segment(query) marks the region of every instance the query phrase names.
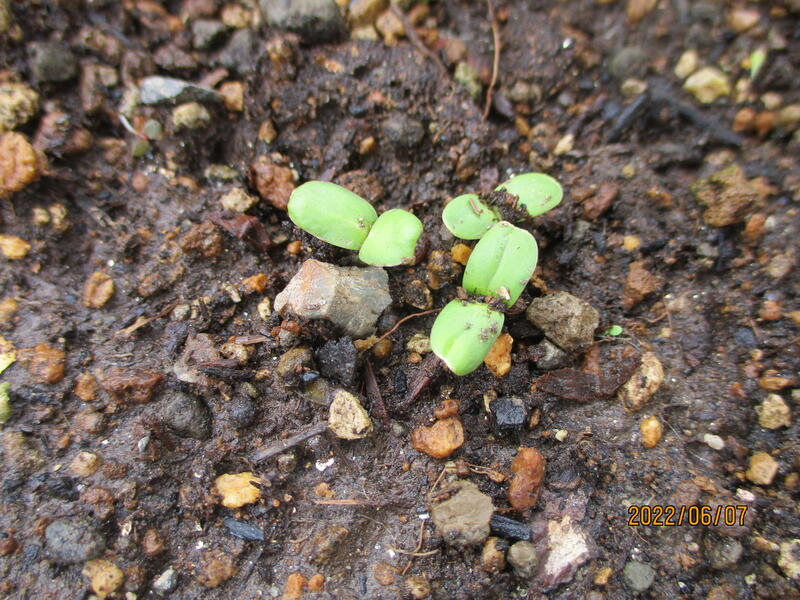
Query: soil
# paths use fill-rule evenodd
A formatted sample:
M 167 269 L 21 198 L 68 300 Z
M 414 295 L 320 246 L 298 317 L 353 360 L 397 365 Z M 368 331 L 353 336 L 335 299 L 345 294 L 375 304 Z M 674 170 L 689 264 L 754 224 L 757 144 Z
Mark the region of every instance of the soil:
M 216 1 L 119 2 L 38 0 L 10 3 L 11 26 L 1 37 L 3 80 L 24 82 L 39 93 L 40 112 L 16 129 L 32 141 L 57 110 L 92 138 L 77 151 L 55 143 L 43 147 L 49 163 L 41 178 L 1 202 L 2 232 L 31 244 L 25 257 L 0 262 L 1 335 L 16 348 L 16 361 L 1 374 L 10 385 L 11 414 L 3 429 L 0 591 L 7 598 L 88 598 L 84 561 L 101 557 L 123 570 L 124 582 L 111 597 L 155 598 L 154 582 L 171 566 L 177 575 L 169 598 L 466 598 L 798 598 L 798 559 L 786 548 L 800 535 L 798 430 L 800 177 L 797 134 L 779 120 L 782 108 L 800 102 L 800 43 L 796 3 L 496 1 L 494 8 L 501 48 L 489 115 L 482 115 L 493 74 L 492 16 L 485 2 L 435 1 L 405 8 L 418 25 L 415 38 L 337 39 L 322 44 L 267 25 L 252 2 L 240 4 L 250 23 L 201 50 L 191 47 L 193 21 L 233 19 Z M 540 243 L 540 264 L 517 309 L 548 291 L 566 291 L 590 303 L 602 316 L 595 345 L 568 353 L 562 366 L 592 373 L 620 372 L 619 362 L 653 352 L 664 366 L 665 379 L 641 411 L 631 412 L 612 394 L 569 400 L 537 390 L 536 348 L 544 338 L 519 309 L 506 316 L 505 329 L 514 339 L 511 372 L 498 378 L 484 366 L 464 378 L 440 371 L 413 402 L 404 401 L 422 365 L 405 344 L 417 333 L 427 334 L 436 314 L 409 319 L 392 332 L 389 356 L 361 353 L 350 390 L 361 394 L 376 427 L 368 438 L 347 442 L 326 431 L 261 461 L 258 453 L 327 419 L 326 386 L 337 385 L 309 352 L 283 370 L 279 359 L 298 346 L 317 350 L 343 335 L 329 324 L 258 312 L 264 297 L 273 300 L 308 257 L 356 266 L 355 253 L 325 247 L 294 228 L 279 204 L 288 182 L 282 167 L 293 169 L 287 186 L 321 178 L 347 185 L 381 210 L 406 207 L 422 219 L 426 230 L 416 266 L 388 269 L 393 303 L 378 322 L 378 336 L 423 307 L 409 291 L 429 286 L 434 309 L 457 297 L 461 268 L 447 258 L 455 241 L 440 224 L 445 201 L 467 191 L 486 193 L 513 173 L 545 171 L 562 181 L 566 197 L 557 209 L 526 224 Z M 462 549 L 448 545 L 428 519 L 430 492 L 458 474 L 490 496 L 498 513 L 529 527 L 545 563 L 552 526 L 576 527 L 589 554 L 564 558 L 565 572 L 553 580 L 482 569 L 480 545 Z M 169 105 L 124 108 L 139 79 L 156 73 L 209 84 L 244 83 L 244 110 L 209 103 L 210 123 L 176 130 Z M 748 506 L 742 526 L 630 526 L 628 506 Z M 434 408 L 446 397 L 458 399 L 466 441 L 449 459 L 435 459 L 411 448 L 411 431 L 432 422 Z M 741 167 L 733 192 L 758 190 L 725 224 L 710 222 L 691 185 L 732 164 Z M 537 507 L 520 513 L 509 507 L 507 477 L 519 446 L 538 448 L 547 462 Z M 701 105 L 672 70 L 688 49 L 729 74 L 731 93 Z M 219 474 L 251 472 L 261 481 L 260 500 L 234 509 L 222 506 L 213 486 Z M 80 74 L 59 82 L 35 67 L 38 42 L 61 41 L 78 60 Z M 523 397 L 530 422 L 517 431 L 496 431 L 483 403 L 496 395 Z M 264 197 L 238 222 L 219 203 L 234 186 Z M 776 428 L 765 427 L 756 408 L 776 393 L 794 414 Z M 131 153 L 147 120 L 157 120 L 165 130 L 142 157 Z M 748 473 L 751 457 L 761 451 L 773 456 L 778 472 L 764 482 Z M 259 190 L 249 166 L 262 155 L 278 173 Z M 645 449 L 639 424 L 648 416 L 659 418 L 664 435 Z M 63 518 L 82 529 L 69 544 L 47 527 Z M 763 46 L 768 58 L 750 86 L 746 58 Z M 641 562 L 653 569 L 654 583 L 639 592 L 631 576 Z M 473 68 L 476 97 L 455 79 L 457 61 Z M 762 124 L 732 133 L 734 118 L 748 107 Z M 620 90 L 630 78 L 648 84 L 645 95 L 627 99 Z M 324 574 L 322 590 L 303 589 L 298 574 Z M 119 83 L 98 84 L 92 65 L 109 66 Z M 364 362 L 368 360 L 389 418 L 382 417 Z M 758 22 L 743 30 L 735 11 L 756 11 Z M 96 471 L 73 461 L 81 452 L 97 455 Z M 241 282 L 263 272 L 265 288 L 254 291 Z M 229 47 L 244 30 L 254 43 Z M 601 334 L 614 324 L 624 328 L 619 337 Z

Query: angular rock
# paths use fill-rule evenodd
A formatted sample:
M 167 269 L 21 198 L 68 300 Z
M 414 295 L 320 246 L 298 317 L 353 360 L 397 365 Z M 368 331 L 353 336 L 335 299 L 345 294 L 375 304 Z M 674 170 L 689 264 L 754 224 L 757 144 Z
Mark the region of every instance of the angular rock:
M 261 9 L 267 21 L 271 26 L 291 31 L 300 35 L 309 43 L 324 42 L 340 37 L 345 32 L 345 22 L 334 0 L 260 0 Z
M 494 427 L 498 433 L 507 433 L 520 430 L 526 424 L 528 416 L 526 406 L 522 398 L 511 396 L 498 398 L 490 404 L 490 409 L 493 419 Z
M 351 386 L 355 378 L 358 354 L 351 338 L 341 338 L 337 340 L 331 340 L 325 343 L 316 355 L 321 374 L 326 377 L 337 381 L 346 386 Z
M 539 554 L 536 548 L 532 543 L 525 541 L 520 541 L 513 544 L 509 549 L 507 555 L 507 559 L 513 568 L 517 575 L 523 578 L 530 578 L 535 574 L 539 564 Z
M 372 422 L 367 412 L 363 407 L 358 397 L 345 390 L 337 390 L 333 396 L 329 410 L 328 426 L 338 438 L 352 440 L 364 438 L 372 432 L 373 428 Z
M 482 493 L 474 483 L 467 481 L 460 480 L 443 490 L 437 491 L 436 496 L 440 497 L 447 492 L 456 492 L 448 499 L 433 505 L 430 510 L 431 518 L 439 533 L 447 544 L 461 547 L 482 544 L 490 534 L 490 522 L 494 509 L 490 496 Z
M 777 429 L 781 427 L 788 427 L 791 423 L 791 411 L 789 407 L 780 395 L 776 394 L 769 394 L 765 400 L 756 408 L 758 415 L 760 425 L 766 429 Z
M 154 591 L 160 594 L 167 594 L 174 590 L 177 585 L 177 574 L 174 568 L 170 567 L 163 572 L 153 581 L 152 588 Z
M 352 338 L 363 338 L 373 333 L 378 317 L 392 301 L 388 288 L 388 277 L 384 269 L 376 267 L 361 268 L 353 267 L 340 267 L 311 259 L 303 263 L 300 270 L 292 279 L 287 286 L 275 299 L 275 309 L 281 312 L 286 309 L 300 317 L 312 319 L 326 319 L 339 326 Z
M 546 371 L 558 369 L 564 365 L 568 354 L 548 339 L 544 339 L 536 348 L 538 354 L 540 350 L 541 356 L 535 360 L 538 369 Z
M 175 392 L 167 401 L 161 411 L 161 420 L 179 435 L 201 440 L 210 438 L 211 426 L 209 411 L 200 399 L 181 392 Z
M 746 474 L 747 479 L 755 484 L 767 486 L 771 484 L 780 467 L 778 463 L 768 452 L 757 452 L 750 457 L 749 464 Z
M 226 45 L 215 57 L 215 63 L 234 74 L 245 75 L 253 70 L 255 62 L 254 55 L 256 40 L 254 34 L 249 28 L 237 30 Z
M 534 299 L 526 311 L 526 316 L 530 322 L 543 331 L 548 338 L 563 349 L 569 352 L 588 345 L 593 341 L 595 329 L 599 326 L 599 313 L 588 303 L 566 292 L 555 292 L 544 297 Z
M 617 394 L 618 399 L 622 401 L 626 409 L 630 411 L 639 411 L 655 393 L 663 382 L 664 378 L 663 366 L 657 356 L 651 352 L 646 352 L 642 357 L 641 364 L 633 376 L 620 389 Z
M 29 65 L 34 78 L 41 82 L 55 83 L 68 81 L 76 76 L 78 71 L 78 62 L 67 44 L 59 42 L 34 42 L 29 45 L 30 61 Z
M 684 84 L 684 88 L 695 96 L 698 101 L 704 104 L 709 104 L 721 97 L 726 96 L 730 93 L 731 87 L 727 76 L 715 67 L 707 66 L 697 71 L 690 76 Z
M 424 127 L 421 122 L 402 113 L 394 113 L 385 119 L 381 125 L 382 130 L 384 135 L 391 145 L 401 148 L 410 149 L 418 145 L 422 140 L 424 136 Z
M 778 561 L 778 566 L 783 570 L 787 577 L 796 581 L 800 579 L 800 539 L 794 539 L 780 544 L 780 557 Z
M 24 84 L 11 82 L 0 85 L 0 133 L 13 129 L 28 122 L 36 113 L 39 108 L 39 95 L 31 88 Z
M 429 427 L 425 426 L 417 428 L 412 434 L 412 448 L 435 458 L 446 458 L 464 444 L 464 436 L 463 427 L 457 416 L 441 419 Z
M 140 103 L 148 105 L 176 105 L 189 102 L 212 103 L 221 103 L 222 99 L 220 95 L 212 89 L 194 84 L 180 79 L 158 76 L 151 76 L 144 79 L 140 85 Z
M 276 369 L 276 373 L 282 380 L 290 379 L 296 376 L 312 363 L 313 357 L 311 350 L 305 346 L 298 346 L 287 351 L 280 357 Z
M 546 590 L 570 581 L 579 567 L 589 559 L 591 555 L 586 535 L 581 529 L 571 523 L 570 515 L 565 515 L 559 520 L 549 520 L 547 527 L 547 540 L 549 552 L 542 570 L 541 583 Z
M 192 43 L 194 48 L 200 50 L 207 50 L 219 41 L 227 30 L 227 27 L 220 21 L 212 19 L 199 19 L 192 22 L 191 28 L 192 34 Z
M 94 523 L 84 518 L 77 517 L 58 519 L 52 522 L 45 530 L 45 538 L 48 555 L 56 562 L 60 564 L 72 564 L 81 563 L 96 557 L 105 549 L 105 540 Z

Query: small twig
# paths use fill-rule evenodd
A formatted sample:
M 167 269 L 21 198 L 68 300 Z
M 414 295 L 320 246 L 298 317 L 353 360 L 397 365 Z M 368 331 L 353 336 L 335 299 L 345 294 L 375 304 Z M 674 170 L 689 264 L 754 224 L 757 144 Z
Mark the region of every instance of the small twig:
M 389 415 L 378 386 L 371 364 L 369 360 L 365 360 L 364 370 L 366 389 L 371 402 L 371 407 L 374 413 L 378 418 L 384 427 L 388 427 L 389 421 Z
M 415 557 L 422 547 L 424 539 L 424 532 L 426 525 L 426 521 L 422 521 L 420 525 L 420 529 L 417 546 L 416 546 L 414 552 L 408 553 Z M 401 573 L 402 576 L 405 576 L 410 568 L 413 562 L 413 557 L 406 565 Z
M 327 429 L 327 422 L 323 421 L 312 426 L 308 429 L 304 431 L 272 445 L 253 454 L 250 459 L 254 462 L 259 462 L 267 459 L 282 453 L 296 445 L 306 440 L 321 434 Z
M 437 67 L 443 74 L 447 74 L 447 69 L 441 61 L 424 43 L 420 38 L 411 22 L 402 10 L 393 4 L 390 9 L 398 18 L 402 22 L 406 35 L 412 44 L 421 52 L 435 63 Z
M 393 333 L 405 322 L 414 318 L 428 315 L 436 313 L 442 310 L 440 309 L 433 309 L 412 314 L 402 318 L 391 328 L 379 338 L 375 343 L 382 341 L 384 339 Z
M 493 37 L 493 41 L 494 51 L 492 73 L 490 83 L 487 89 L 485 105 L 482 116 L 483 121 L 487 118 L 491 108 L 493 97 L 494 88 L 497 80 L 499 69 L 501 47 L 501 43 L 499 25 L 495 14 L 493 0 L 487 0 L 489 16 Z
M 430 551 L 424 552 L 417 552 L 407 551 L 392 547 L 389 548 L 397 553 L 407 555 L 414 557 L 423 557 L 430 556 L 439 552 L 438 548 Z
M 347 506 L 384 506 L 385 503 L 369 501 L 368 500 L 350 499 L 329 499 L 325 500 L 312 500 L 313 504 L 324 505 Z
M 238 336 L 234 340 L 235 343 L 243 345 L 252 345 L 267 342 L 271 340 L 270 337 L 258 334 L 251 335 Z

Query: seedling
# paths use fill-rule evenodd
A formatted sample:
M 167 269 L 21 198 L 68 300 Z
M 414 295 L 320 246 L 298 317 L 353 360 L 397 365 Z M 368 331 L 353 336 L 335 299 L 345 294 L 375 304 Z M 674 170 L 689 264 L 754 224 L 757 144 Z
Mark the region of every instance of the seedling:
M 329 182 L 311 181 L 300 186 L 292 192 L 288 205 L 288 213 L 291 220 L 300 228 L 320 239 L 338 247 L 353 250 L 360 249 L 377 217 L 377 213 L 367 201 L 345 188 Z
M 461 195 L 451 200 L 445 207 L 442 214 L 443 221 L 448 230 L 456 237 L 467 240 L 478 240 L 496 223 L 500 220 L 494 209 L 486 205 L 477 194 L 470 193 Z
M 470 256 L 465 269 L 463 279 L 463 286 L 468 292 L 502 299 L 507 306 L 512 306 L 517 300 L 533 274 L 538 260 L 538 249 L 535 238 L 528 232 L 504 221 L 493 226 L 477 243 Z
M 439 313 L 431 331 L 430 339 L 433 352 L 457 375 L 465 375 L 473 371 L 479 366 L 499 335 L 504 321 L 504 315 L 482 303 L 453 300 Z
M 405 264 L 413 263 L 416 245 L 423 229 L 422 223 L 416 216 L 409 212 L 401 209 L 392 209 L 381 214 L 374 223 L 359 252 L 359 259 L 365 263 L 376 266 L 390 267 Z
M 532 217 L 538 216 L 550 210 L 559 204 L 563 197 L 563 190 L 557 180 L 543 173 L 525 173 L 513 177 L 495 188 L 497 190 L 502 190 L 518 198 L 517 206 L 521 207 Z

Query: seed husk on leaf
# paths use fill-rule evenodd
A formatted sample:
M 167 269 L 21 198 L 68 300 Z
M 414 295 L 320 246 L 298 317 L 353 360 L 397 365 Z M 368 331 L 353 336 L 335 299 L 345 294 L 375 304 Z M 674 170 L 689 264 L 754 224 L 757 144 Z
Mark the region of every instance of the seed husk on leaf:
M 468 292 L 501 298 L 509 308 L 516 302 L 534 272 L 538 258 L 538 249 L 535 238 L 528 232 L 504 221 L 493 226 L 476 245 L 471 254 L 464 271 L 463 286 Z

